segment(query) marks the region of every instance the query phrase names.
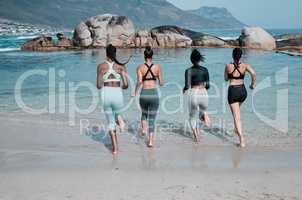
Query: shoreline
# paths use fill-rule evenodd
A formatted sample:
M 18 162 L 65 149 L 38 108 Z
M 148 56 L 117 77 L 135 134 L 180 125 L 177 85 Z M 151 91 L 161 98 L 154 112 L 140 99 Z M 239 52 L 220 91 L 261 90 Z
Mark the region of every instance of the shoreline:
M 25 199 L 81 199 L 85 198 L 94 199 L 152 199 L 156 198 L 163 199 L 196 199 L 201 198 L 219 200 L 228 198 L 237 200 L 250 199 L 299 199 L 302 195 L 301 173 L 302 161 L 301 153 L 302 147 L 272 147 L 250 146 L 246 149 L 241 149 L 229 144 L 220 145 L 220 139 L 211 135 L 202 138 L 202 145 L 196 145 L 188 138 L 183 138 L 179 142 L 169 139 L 157 142 L 155 149 L 148 149 L 143 141 L 137 140 L 130 135 L 118 134 L 120 152 L 117 157 L 112 157 L 107 145 L 110 141 L 104 141 L 79 134 L 74 128 L 56 124 L 30 124 L 2 119 L 0 124 L 2 128 L 0 135 L 0 198 L 5 200 L 21 197 Z

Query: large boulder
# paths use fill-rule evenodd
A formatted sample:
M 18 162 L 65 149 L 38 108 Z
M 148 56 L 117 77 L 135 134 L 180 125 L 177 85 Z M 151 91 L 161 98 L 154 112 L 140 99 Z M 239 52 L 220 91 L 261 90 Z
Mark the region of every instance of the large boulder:
M 110 44 L 119 47 L 123 47 L 134 46 L 133 39 L 135 35 L 135 31 L 134 26 L 131 20 L 124 16 L 120 16 L 108 14 L 100 15 L 92 17 L 85 22 L 81 22 L 75 29 L 73 38 L 75 42 L 78 46 L 85 47 L 104 47 Z
M 154 41 L 152 37 L 151 38 L 151 34 L 149 30 L 144 29 L 142 30 L 137 31 L 137 32 L 134 39 L 135 47 L 136 47 L 142 48 L 148 46 L 152 46 L 154 45 Z
M 213 47 L 226 47 L 228 45 L 227 42 L 220 38 L 213 36 L 209 35 L 205 35 L 204 33 L 204 35 L 194 40 L 193 43 L 194 46 Z
M 247 27 L 243 29 L 240 38 L 239 36 L 239 40 L 240 46 L 248 48 L 259 49 L 268 50 L 272 50 L 276 48 L 276 42 L 273 36 L 271 35 L 263 29 L 259 27 Z
M 74 31 L 74 35 L 73 38 L 75 42 L 76 45 L 83 47 L 87 47 L 91 45 L 93 41 L 92 40 L 91 33 L 88 26 L 83 22 L 82 22 L 78 25 L 77 25 Z
M 151 37 L 156 41 L 156 45 L 159 47 L 177 48 L 184 47 L 190 47 L 192 44 L 192 39 L 185 34 L 183 30 L 183 29 L 180 28 L 175 26 L 159 26 L 161 27 L 156 27 L 152 29 L 151 30 Z

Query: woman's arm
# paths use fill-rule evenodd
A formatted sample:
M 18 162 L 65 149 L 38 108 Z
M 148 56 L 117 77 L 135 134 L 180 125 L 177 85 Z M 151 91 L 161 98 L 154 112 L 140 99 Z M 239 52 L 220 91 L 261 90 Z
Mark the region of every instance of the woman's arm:
M 228 66 L 227 64 L 225 68 L 224 77 L 225 81 L 229 81 L 228 73 L 227 68 L 228 70 Z
M 206 72 L 206 85 L 205 86 L 206 90 L 209 90 L 210 88 L 210 82 L 209 73 L 207 69 Z
M 161 70 L 160 66 L 158 64 L 158 75 L 159 81 L 159 85 L 162 86 L 165 84 Z
M 185 85 L 183 89 L 183 93 L 184 93 L 189 89 L 190 85 L 189 71 L 187 69 L 185 72 Z
M 142 84 L 142 75 L 139 69 L 140 69 L 140 66 L 138 66 L 136 71 L 137 77 L 136 85 L 134 90 L 131 95 L 132 97 L 136 96 L 136 95 Z
M 127 89 L 129 85 L 128 83 L 128 81 L 129 83 L 128 78 L 125 66 L 119 66 L 119 72 L 121 76 L 122 80 L 122 87 L 123 89 Z
M 96 86 L 98 89 L 101 89 L 103 84 L 102 77 L 101 79 L 103 72 L 102 73 L 102 68 L 101 63 L 99 66 L 98 64 L 97 71 Z
M 256 88 L 256 73 L 254 69 L 249 65 L 247 65 L 246 69 L 249 73 L 251 77 L 251 81 L 252 79 L 250 87 L 252 90 Z

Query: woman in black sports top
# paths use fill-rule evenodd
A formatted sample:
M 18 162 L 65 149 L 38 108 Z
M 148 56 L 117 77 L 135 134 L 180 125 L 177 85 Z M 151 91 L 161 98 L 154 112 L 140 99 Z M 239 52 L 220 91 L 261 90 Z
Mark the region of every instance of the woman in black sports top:
M 194 138 L 196 143 L 200 143 L 199 129 L 198 124 L 198 120 L 204 121 L 206 125 L 209 125 L 209 118 L 207 113 L 208 103 L 208 95 L 207 91 L 210 87 L 209 80 L 209 74 L 207 68 L 200 66 L 200 62 L 204 61 L 204 56 L 200 54 L 200 52 L 196 49 L 194 49 L 191 54 L 191 61 L 193 66 L 187 69 L 185 73 L 185 85 L 183 91 L 184 94 L 188 89 L 188 95 L 189 99 L 188 100 L 190 123 Z
M 145 62 L 137 67 L 137 81 L 135 91 L 133 91 L 132 96 L 134 97 L 142 85 L 142 89 L 140 95 L 140 106 L 142 111 L 141 122 L 141 132 L 142 138 L 148 131 L 149 137 L 148 147 L 153 147 L 154 135 L 156 129 L 155 125 L 156 117 L 159 107 L 159 99 L 157 79 L 160 86 L 164 86 L 164 82 L 160 66 L 156 64 L 153 64 L 152 57 L 153 59 L 153 51 L 151 47 L 147 47 L 144 52 Z
M 246 145 L 244 137 L 242 132 L 241 119 L 240 107 L 247 97 L 247 91 L 244 84 L 245 73 L 248 72 L 251 76 L 252 81 L 250 87 L 250 89 L 254 90 L 256 86 L 256 74 L 254 70 L 250 65 L 246 64 L 240 63 L 240 60 L 242 56 L 242 50 L 239 48 L 235 48 L 233 51 L 233 63 L 226 65 L 224 75 L 225 81 L 229 81 L 228 98 L 228 102 L 230 106 L 234 120 L 235 131 L 239 137 L 240 143 L 240 147 L 245 147 Z

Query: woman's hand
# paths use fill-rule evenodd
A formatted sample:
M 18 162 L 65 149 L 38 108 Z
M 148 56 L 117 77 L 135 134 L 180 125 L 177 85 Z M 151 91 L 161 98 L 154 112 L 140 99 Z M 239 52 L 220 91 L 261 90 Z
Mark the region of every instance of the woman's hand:
M 252 90 L 254 90 L 256 88 L 256 84 L 255 83 L 251 83 L 250 88 Z

